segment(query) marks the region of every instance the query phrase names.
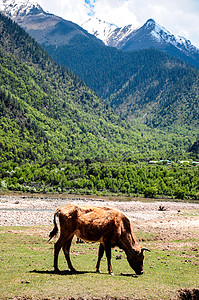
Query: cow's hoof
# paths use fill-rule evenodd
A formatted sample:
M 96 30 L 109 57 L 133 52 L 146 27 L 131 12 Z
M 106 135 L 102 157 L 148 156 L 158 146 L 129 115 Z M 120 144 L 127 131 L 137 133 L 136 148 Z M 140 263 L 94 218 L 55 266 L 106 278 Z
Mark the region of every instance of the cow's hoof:
M 102 272 L 98 269 L 97 268 L 96 273 L 100 273 Z
M 109 272 L 110 275 L 114 275 L 114 273 L 113 272 Z
M 55 268 L 54 271 L 56 273 L 60 273 L 60 270 L 57 268 Z
M 73 268 L 74 269 L 69 270 L 72 272 L 70 273 L 76 274 L 79 272 L 77 270 Z

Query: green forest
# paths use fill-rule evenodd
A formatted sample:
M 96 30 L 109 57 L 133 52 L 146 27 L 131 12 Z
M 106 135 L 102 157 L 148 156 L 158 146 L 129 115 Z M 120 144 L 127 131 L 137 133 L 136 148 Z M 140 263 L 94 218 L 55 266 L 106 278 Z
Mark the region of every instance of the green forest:
M 53 61 L 43 49 L 19 26 L 4 16 L 0 14 L 0 187 L 3 191 L 8 190 L 32 192 L 56 192 L 75 193 L 114 194 L 141 195 L 145 197 L 165 196 L 184 199 L 198 199 L 198 167 L 191 164 L 187 166 L 178 165 L 179 160 L 194 160 L 199 159 L 197 126 L 190 126 L 190 122 L 196 125 L 198 121 L 198 115 L 194 113 L 195 123 L 187 115 L 186 124 L 179 126 L 179 130 L 168 130 L 164 128 L 152 128 L 137 120 L 133 123 L 116 113 L 109 103 L 104 102 L 82 81 L 69 70 Z M 167 160 L 171 160 L 173 165 L 148 165 L 149 160 Z M 193 104 L 197 105 L 197 98 L 193 94 Z
M 1 184 L 1 189 L 8 189 L 13 191 L 34 192 L 52 192 L 82 194 L 110 195 L 121 195 L 123 194 L 134 197 L 140 196 L 148 198 L 160 197 L 176 199 L 186 199 L 199 200 L 199 166 L 188 164 L 183 165 L 176 163 L 168 165 L 163 162 L 156 165 L 151 165 L 145 162 L 136 163 L 128 162 L 115 162 L 105 161 L 103 162 L 98 158 L 92 160 L 90 159 L 71 161 L 66 162 L 52 161 L 47 162 L 43 165 L 27 164 L 20 167 L 14 163 L 5 163 L 1 164 L 0 172 Z

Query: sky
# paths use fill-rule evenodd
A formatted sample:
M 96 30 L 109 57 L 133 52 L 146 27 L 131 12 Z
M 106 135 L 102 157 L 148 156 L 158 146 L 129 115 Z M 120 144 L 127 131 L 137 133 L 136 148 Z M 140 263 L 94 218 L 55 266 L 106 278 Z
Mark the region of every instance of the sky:
M 199 48 L 199 0 L 55 0 L 37 0 L 44 10 L 64 18 L 64 19 L 72 21 L 80 25 L 82 24 L 92 15 L 104 21 L 115 24 L 119 27 L 132 24 L 136 27 L 142 26 L 148 19 L 152 18 L 159 24 L 174 34 L 182 36 L 190 40 L 193 44 Z

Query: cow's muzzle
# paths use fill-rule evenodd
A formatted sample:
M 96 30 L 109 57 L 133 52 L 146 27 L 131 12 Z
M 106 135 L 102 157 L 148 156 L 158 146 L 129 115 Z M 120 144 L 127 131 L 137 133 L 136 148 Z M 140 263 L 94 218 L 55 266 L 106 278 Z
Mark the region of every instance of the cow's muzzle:
M 136 275 L 141 275 L 145 272 L 143 271 L 138 271 L 140 272 L 136 272 Z

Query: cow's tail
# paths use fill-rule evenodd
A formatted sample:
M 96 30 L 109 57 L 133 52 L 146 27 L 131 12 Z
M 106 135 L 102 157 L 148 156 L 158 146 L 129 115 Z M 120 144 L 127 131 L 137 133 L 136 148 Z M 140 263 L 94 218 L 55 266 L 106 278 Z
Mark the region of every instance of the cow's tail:
M 58 227 L 56 221 L 56 216 L 58 215 L 59 211 L 60 210 L 57 210 L 54 215 L 54 227 L 52 231 L 51 231 L 49 235 L 49 239 L 48 242 L 55 236 L 57 235 L 58 231 Z

